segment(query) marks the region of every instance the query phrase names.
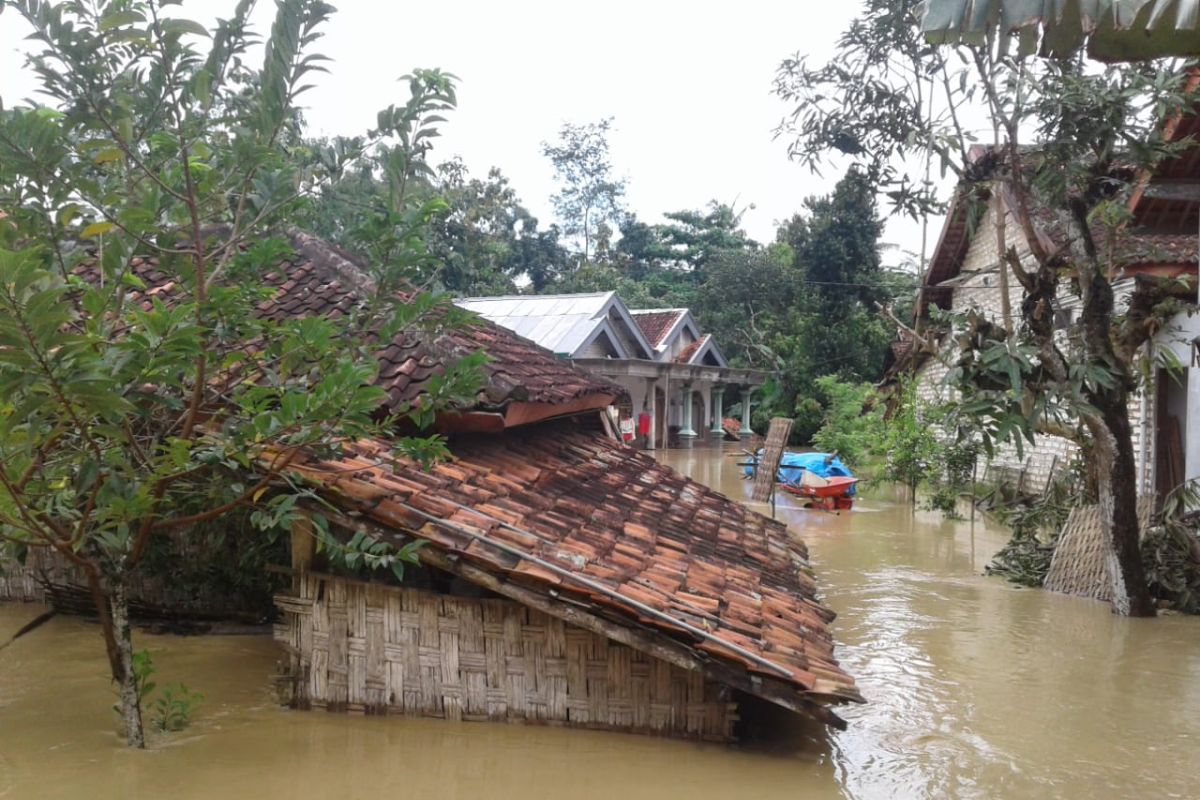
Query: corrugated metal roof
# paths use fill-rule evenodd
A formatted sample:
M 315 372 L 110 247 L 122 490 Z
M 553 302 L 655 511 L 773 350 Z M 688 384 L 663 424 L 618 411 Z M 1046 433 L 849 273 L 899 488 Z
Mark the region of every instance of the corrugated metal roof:
M 531 339 L 539 345 L 560 354 L 573 355 L 604 320 L 610 301 L 614 298 L 615 292 L 563 295 L 514 295 L 498 297 L 476 297 L 457 300 L 456 304 L 463 308 L 477 313 L 489 320 Z

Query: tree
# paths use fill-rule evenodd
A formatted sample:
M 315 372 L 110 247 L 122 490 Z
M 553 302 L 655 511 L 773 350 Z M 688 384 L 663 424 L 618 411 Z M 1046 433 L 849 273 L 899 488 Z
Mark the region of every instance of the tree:
M 668 222 L 653 226 L 655 244 L 646 250 L 648 256 L 693 272 L 698 282 L 703 280 L 706 266 L 717 253 L 726 251 L 753 250 L 758 246 L 740 227 L 744 211 L 736 211 L 732 206 L 714 201 L 710 202 L 707 211 L 687 210 L 665 213 Z
M 1137 387 L 1139 352 L 1163 321 L 1180 309 L 1180 285 L 1153 279 L 1138 281 L 1126 315 L 1117 313 L 1106 244 L 1119 237 L 1127 215 L 1125 200 L 1136 177 L 1180 150 L 1161 138 L 1162 122 L 1191 103 L 1173 63 L 1149 62 L 1134 68 L 1097 68 L 1076 57 L 1030 61 L 1027 48 L 1011 53 L 1004 35 L 939 48 L 925 42 L 916 23 L 915 4 L 873 0 L 841 39 L 838 60 L 812 70 L 799 58 L 783 63 L 776 90 L 798 105 L 784 129 L 794 135 L 793 155 L 815 166 L 833 149 L 857 161 L 873 181 L 887 191 L 896 210 L 917 214 L 937 207 L 932 185 L 913 170 L 913 156 L 925 152 L 958 177 L 963 203 L 986 198 L 994 204 L 1001 294 L 1010 275 L 1024 292 L 1017 324 L 1006 308 L 998 325 L 972 314 L 954 320 L 962 350 L 951 371 L 962 397 L 957 409 L 977 429 L 988 452 L 999 442 L 1031 442 L 1035 431 L 1065 436 L 1085 448 L 1096 477 L 1106 540 L 1114 610 L 1121 614 L 1154 615 L 1138 550 L 1137 493 L 1129 416 L 1130 399 Z M 962 107 L 981 99 L 994 127 L 992 147 L 973 151 L 960 122 Z M 1078 296 L 1082 311 L 1079 323 L 1065 338 L 1055 328 L 1052 312 L 1061 289 Z M 1005 220 L 1012 217 L 1031 251 L 1023 261 L 1006 235 Z M 1033 146 L 1023 146 L 1022 133 L 1035 132 Z M 1054 232 L 1057 246 L 1046 245 L 1046 227 Z M 1034 209 L 1044 209 L 1051 220 L 1034 217 Z
M 872 189 L 860 173 L 850 172 L 839 182 L 831 195 L 805 199 L 803 210 L 779 227 L 776 243 L 764 249 L 717 249 L 707 265 L 694 311 L 725 347 L 728 355 L 751 366 L 776 373 L 764 394 L 763 413 L 794 417 L 794 437 L 805 444 L 821 423 L 830 394 L 817 389 L 816 379 L 827 375 L 854 382 L 878 379 L 890 339 L 890 327 L 875 314 L 875 302 L 888 302 L 907 288 L 881 268 L 878 239 L 882 229 Z
M 875 380 L 881 374 L 883 357 L 891 337 L 890 330 L 875 314 L 877 304 L 892 299 L 884 291 L 880 249 L 883 222 L 878 216 L 874 188 L 861 171 L 852 168 L 838 183 L 831 195 L 805 200 L 807 216 L 791 225 L 789 242 L 794 252 L 797 266 L 802 269 L 806 288 L 813 305 L 810 357 L 823 370 L 817 374 L 835 373 L 848 381 Z
M 625 181 L 614 176 L 609 153 L 608 135 L 612 126 L 612 117 L 592 123 L 580 124 L 565 123 L 560 129 L 558 139 L 554 144 L 543 142 L 543 154 L 551 160 L 561 189 L 551 199 L 563 225 L 563 231 L 569 236 L 579 236 L 582 242 L 581 263 L 589 261 L 596 225 L 607 222 L 619 225 L 622 216 Z
M 169 13 L 169 0 L 128 0 L 83 4 L 20 0 L 0 4 L 24 20 L 37 44 L 27 61 L 54 107 L 17 107 L 0 110 L 0 206 L 8 214 L 0 228 L 0 542 L 9 550 L 50 549 L 82 570 L 95 601 L 129 745 L 144 746 L 128 610 L 129 582 L 152 538 L 186 534 L 190 527 L 252 505 L 264 526 L 286 520 L 304 489 L 286 480 L 287 465 L 302 449 L 331 447 L 344 438 L 390 431 L 397 419 L 380 419 L 373 341 L 414 325 L 428 325 L 443 306 L 430 298 L 396 302 L 405 271 L 424 260 L 423 232 L 435 208 L 406 201 L 406 185 L 425 174 L 430 108 L 453 105 L 452 83 L 436 70 L 413 74 L 410 110 L 388 108 L 369 137 L 302 154 L 296 100 L 325 59 L 310 50 L 333 8 L 318 0 L 280 0 L 261 68 L 249 66 L 248 0 L 212 29 Z M 326 183 L 345 170 L 354 171 L 369 151 L 393 187 L 387 258 L 375 264 L 362 308 L 339 318 L 268 319 L 255 310 L 272 290 L 268 277 L 291 252 L 282 229 Z M 471 390 L 472 364 L 448 371 L 441 402 Z M 427 460 L 440 452 L 438 440 L 414 436 L 397 446 Z M 152 299 L 141 276 L 152 268 L 172 278 Z M 409 411 L 416 426 L 439 406 L 432 401 Z M 399 568 L 413 553 L 399 551 L 377 562 Z

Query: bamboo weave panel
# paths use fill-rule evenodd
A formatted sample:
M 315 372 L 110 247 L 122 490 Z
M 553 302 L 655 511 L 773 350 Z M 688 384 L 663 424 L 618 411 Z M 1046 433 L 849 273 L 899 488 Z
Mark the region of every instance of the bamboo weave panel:
M 765 502 L 770 496 L 784 451 L 794 423 L 792 419 L 777 417 L 771 420 L 762 456 L 756 470 L 752 499 L 756 502 Z
M 1106 601 L 1110 600 L 1110 584 L 1099 505 L 1073 507 L 1058 540 L 1043 586 L 1048 590 Z M 1139 529 L 1144 532 L 1148 527 L 1153 507 L 1153 498 L 1148 496 L 1138 499 Z
M 83 571 L 69 562 L 59 553 L 42 548 L 30 548 L 24 564 L 0 557 L 0 601 L 12 601 L 50 603 L 55 599 L 46 589 L 46 584 L 77 590 L 83 594 L 87 594 L 87 580 Z M 153 607 L 178 612 L 199 612 L 213 615 L 238 613 L 246 610 L 235 597 L 217 592 L 194 594 L 182 589 L 167 575 L 147 575 L 144 570 L 139 570 L 130 577 L 129 592 L 131 601 Z
M 509 600 L 468 598 L 306 575 L 299 581 L 298 595 L 275 598 L 283 617 L 275 636 L 291 654 L 291 674 L 295 684 L 293 704 L 372 713 L 396 712 L 458 720 L 518 720 L 716 740 L 730 739 L 737 712 L 727 689 L 696 672 L 687 671 Z

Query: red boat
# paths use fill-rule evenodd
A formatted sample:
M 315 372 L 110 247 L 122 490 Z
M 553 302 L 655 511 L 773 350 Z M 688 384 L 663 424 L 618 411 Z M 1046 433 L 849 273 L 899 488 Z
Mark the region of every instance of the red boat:
M 848 510 L 853 506 L 853 497 L 849 492 L 859 479 L 854 477 L 834 476 L 826 478 L 818 476 L 806 470 L 801 477 L 799 485 L 779 484 L 785 491 L 809 499 L 805 506 L 829 511 Z

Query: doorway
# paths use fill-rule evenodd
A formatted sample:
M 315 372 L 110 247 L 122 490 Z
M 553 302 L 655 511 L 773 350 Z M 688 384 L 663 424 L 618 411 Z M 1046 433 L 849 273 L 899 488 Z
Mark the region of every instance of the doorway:
M 1156 389 L 1155 418 L 1155 491 L 1160 505 L 1167 494 L 1185 481 L 1185 444 L 1187 440 L 1187 415 L 1188 371 L 1181 370 L 1172 373 L 1166 370 L 1159 370 Z

